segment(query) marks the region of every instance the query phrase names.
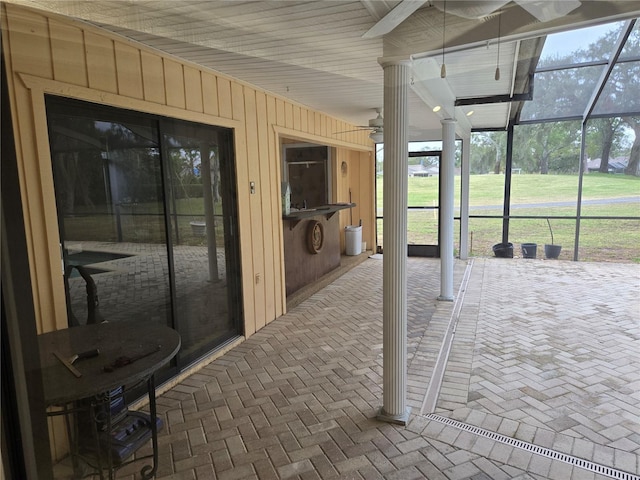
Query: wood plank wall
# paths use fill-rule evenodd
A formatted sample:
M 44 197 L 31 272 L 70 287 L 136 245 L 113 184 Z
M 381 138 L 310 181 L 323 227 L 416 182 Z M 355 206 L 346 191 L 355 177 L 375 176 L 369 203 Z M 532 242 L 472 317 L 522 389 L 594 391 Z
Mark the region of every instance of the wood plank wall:
M 247 337 L 286 311 L 280 196 L 281 162 L 281 142 L 287 138 L 334 146 L 334 202 L 349 201 L 349 190 L 358 207 L 353 211 L 354 222 L 363 217 L 363 238 L 371 246 L 374 240 L 374 180 L 373 145 L 365 131 L 336 136 L 332 132 L 352 130 L 354 126 L 207 69 L 161 53 L 90 25 L 53 14 L 2 2 L 2 46 L 6 60 L 12 115 L 15 125 L 17 151 L 38 333 L 66 327 L 66 307 L 60 263 L 60 245 L 54 197 L 54 188 L 48 140 L 44 97 L 47 93 L 235 129 L 235 142 L 241 260 L 243 275 L 244 333 Z M 341 229 L 349 223 L 350 215 L 346 210 L 340 216 Z M 342 177 L 340 167 L 343 160 L 348 164 L 347 174 Z M 250 195 L 249 184 L 252 180 L 256 185 L 256 194 Z
M 334 170 L 334 189 L 337 193 L 336 202 L 346 202 L 351 201 L 356 203 L 356 207 L 350 210 L 340 211 L 340 224 L 342 232 L 347 225 L 358 225 L 362 219 L 362 238 L 367 244 L 367 249 L 374 249 L 375 235 L 375 168 L 374 153 L 341 149 L 337 149 Z M 344 251 L 345 245 L 345 237 L 341 235 L 341 250 Z

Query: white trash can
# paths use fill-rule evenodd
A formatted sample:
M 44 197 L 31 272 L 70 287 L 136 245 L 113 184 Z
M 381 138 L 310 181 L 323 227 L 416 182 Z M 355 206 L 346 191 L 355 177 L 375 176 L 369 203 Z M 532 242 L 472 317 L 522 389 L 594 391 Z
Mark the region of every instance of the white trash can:
M 345 226 L 345 246 L 346 254 L 351 256 L 360 254 L 362 251 L 362 226 L 355 225 Z

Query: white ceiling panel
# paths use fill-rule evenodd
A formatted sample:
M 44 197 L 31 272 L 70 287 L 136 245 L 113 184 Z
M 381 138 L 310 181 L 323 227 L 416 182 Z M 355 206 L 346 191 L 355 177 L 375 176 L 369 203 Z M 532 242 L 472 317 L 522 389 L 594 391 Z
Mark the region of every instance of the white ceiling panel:
M 509 104 L 474 106 L 475 114 L 466 118 L 469 107 L 453 109 L 454 100 L 459 98 L 507 95 L 511 92 L 519 40 L 569 28 L 573 24 L 601 23 L 610 18 L 640 16 L 640 2 L 620 0 L 586 2 L 559 19 L 543 23 L 513 2 L 493 1 L 489 17 L 469 18 L 456 14 L 455 7 L 479 2 L 448 2 L 449 9 L 445 17 L 441 0 L 419 1 L 421 7 L 383 37 L 363 38 L 363 34 L 397 7 L 412 0 L 274 0 L 252 1 L 201 0 L 7 0 L 12 2 L 69 16 L 92 23 L 154 48 L 239 79 L 356 125 L 365 125 L 383 103 L 383 72 L 378 60 L 386 54 L 413 60 L 414 66 L 409 102 L 410 138 L 415 140 L 440 138 L 442 116 L 456 117 L 460 129 L 505 127 L 508 120 Z M 446 80 L 439 77 L 443 39 L 445 43 Z M 434 105 L 447 105 L 438 115 L 431 111 Z M 500 67 L 500 81 L 493 79 L 498 62 Z M 499 27 L 501 32 L 499 57 L 496 42 Z

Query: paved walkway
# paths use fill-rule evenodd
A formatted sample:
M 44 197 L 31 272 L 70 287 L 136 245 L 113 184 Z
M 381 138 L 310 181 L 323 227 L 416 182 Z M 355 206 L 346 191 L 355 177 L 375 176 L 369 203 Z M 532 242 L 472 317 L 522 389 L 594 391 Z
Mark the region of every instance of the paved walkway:
M 378 422 L 375 417 L 382 401 L 382 260 L 369 259 L 158 398 L 158 407 L 166 425 L 160 435 L 160 463 L 157 478 L 162 480 L 223 479 L 472 479 L 637 479 L 640 472 L 640 265 L 490 258 L 455 263 L 456 302 L 438 302 L 439 261 L 411 258 L 408 262 L 408 402 L 413 411 L 406 428 Z M 433 408 L 425 401 L 434 369 L 443 364 L 443 380 Z M 439 362 L 442 343 L 449 328 L 456 328 L 447 363 Z M 118 471 L 118 479 L 137 479 L 138 464 Z

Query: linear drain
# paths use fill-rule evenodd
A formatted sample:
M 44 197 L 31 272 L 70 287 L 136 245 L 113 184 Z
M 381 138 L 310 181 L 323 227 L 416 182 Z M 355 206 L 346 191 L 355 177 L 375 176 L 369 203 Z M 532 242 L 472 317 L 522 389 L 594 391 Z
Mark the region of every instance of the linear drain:
M 496 441 L 546 457 L 564 462 L 595 473 L 617 479 L 624 480 L 640 480 L 639 476 L 582 459 L 553 450 L 516 439 L 455 420 L 432 413 L 424 416 L 425 418 L 449 425 Z

